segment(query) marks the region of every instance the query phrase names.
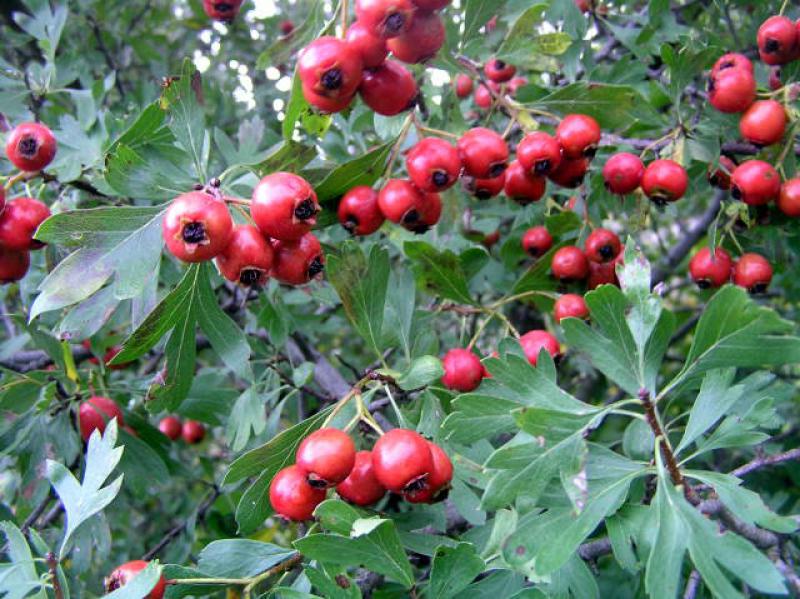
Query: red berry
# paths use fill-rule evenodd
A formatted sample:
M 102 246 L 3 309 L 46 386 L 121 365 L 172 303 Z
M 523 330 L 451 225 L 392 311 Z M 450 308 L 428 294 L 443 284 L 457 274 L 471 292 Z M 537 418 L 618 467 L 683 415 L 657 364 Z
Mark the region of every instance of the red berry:
M 378 204 L 378 193 L 372 188 L 365 186 L 357 186 L 346 193 L 339 202 L 338 215 L 339 221 L 345 229 L 353 235 L 368 235 L 378 230 L 384 222 L 385 218 Z
M 710 103 L 718 110 L 725 113 L 734 113 L 741 112 L 748 108 L 755 100 L 756 84 L 753 73 L 745 69 L 726 69 L 711 77 L 708 84 L 709 98 Z
M 173 441 L 175 441 L 181 437 L 182 429 L 182 425 L 179 419 L 174 416 L 167 416 L 160 420 L 158 427 L 159 431 Z
M 739 123 L 740 132 L 747 141 L 762 146 L 772 145 L 779 142 L 783 137 L 787 122 L 786 112 L 782 104 L 774 100 L 761 100 L 753 103 L 743 114 Z
M 457 148 L 466 173 L 476 178 L 495 178 L 505 171 L 509 156 L 508 146 L 503 138 L 496 132 L 486 128 L 478 127 L 469 130 L 460 137 L 457 143 Z
M 449 5 L 451 0 L 412 0 L 413 4 L 421 11 L 433 11 L 442 9 Z
M 162 220 L 162 234 L 169 252 L 184 262 L 200 262 L 212 259 L 225 249 L 231 236 L 233 227 L 232 219 L 224 202 L 202 191 L 194 191 L 180 195 L 172 201 Z
M 205 430 L 205 426 L 201 423 L 195 420 L 187 420 L 182 424 L 181 434 L 184 441 L 188 444 L 198 444 L 204 439 L 206 431 Z
M 730 278 L 733 266 L 733 263 L 730 256 L 725 250 L 720 247 L 715 248 L 713 256 L 708 247 L 702 247 L 692 258 L 689 263 L 689 271 L 692 278 L 698 286 L 702 289 L 713 287 L 719 287 L 726 283 Z
M 303 84 L 302 91 L 305 100 L 319 112 L 325 114 L 331 114 L 340 112 L 349 107 L 355 96 L 328 97 L 316 93 L 309 87 Z
M 525 169 L 519 161 L 515 159 L 504 173 L 505 178 L 504 189 L 506 196 L 518 203 L 524 205 L 540 200 L 544 195 L 546 187 L 546 177 L 537 175 L 533 171 Z
M 418 92 L 417 85 L 411 72 L 397 61 L 386 60 L 380 67 L 365 70 L 359 92 L 362 99 L 374 112 L 386 116 L 393 116 L 411 108 L 415 105 Z
M 488 61 L 484 67 L 484 72 L 487 78 L 491 81 L 502 83 L 510 80 L 516 74 L 516 67 L 505 62 L 505 61 L 496 58 Z
M 372 451 L 372 459 L 375 475 L 382 485 L 391 491 L 397 492 L 418 490 L 425 487 L 427 479 L 433 467 L 433 460 L 428 442 L 417 432 L 405 429 L 392 429 L 379 438 Z
M 19 251 L 6 249 L 5 247 L 0 246 L 0 283 L 5 284 L 14 282 L 22 279 L 28 271 L 30 264 L 30 253 L 26 250 Z
M 259 229 L 252 225 L 247 224 L 234 226 L 228 246 L 216 257 L 216 263 L 222 276 L 232 282 L 254 287 L 266 283 L 274 258 L 274 252 L 269 242 L 264 238 Z
M 517 91 L 522 87 L 529 83 L 526 77 L 513 77 L 507 84 L 507 88 L 508 92 L 512 97 L 516 96 Z
M 537 226 L 528 229 L 522 237 L 522 246 L 524 251 L 533 257 L 537 258 L 545 254 L 552 246 L 553 240 L 551 235 L 545 226 Z
M 329 488 L 345 480 L 350 473 L 354 465 L 356 452 L 355 444 L 348 434 L 341 430 L 333 428 L 322 428 L 308 435 L 301 443 L 296 452 L 296 464 L 306 472 L 308 484 L 316 488 Z
M 41 248 L 44 244 L 32 238 L 38 228 L 51 214 L 49 208 L 43 203 L 33 198 L 21 197 L 8 202 L 0 217 L 0 246 L 7 250 L 21 251 Z
M 776 91 L 782 88 L 783 84 L 781 78 L 781 72 L 780 68 L 776 66 L 771 68 L 769 73 L 768 84 L 771 91 Z
M 769 262 L 761 255 L 754 253 L 745 253 L 739 259 L 734 266 L 733 273 L 733 280 L 735 284 L 746 289 L 751 293 L 762 293 L 766 290 L 770 283 L 773 275 L 773 270 Z
M 588 259 L 594 262 L 608 262 L 614 260 L 619 254 L 622 248 L 622 245 L 618 236 L 612 231 L 602 228 L 597 228 L 590 233 L 585 242 L 585 253 Z
M 714 64 L 711 70 L 711 76 L 714 77 L 723 71 L 730 69 L 732 70 L 741 69 L 745 70 L 752 74 L 754 73 L 754 68 L 752 63 L 745 55 L 738 53 L 726 53 L 719 58 Z
M 430 503 L 444 499 L 444 494 L 448 489 L 453 476 L 453 466 L 451 461 L 442 448 L 433 442 L 427 441 L 431 454 L 433 466 L 427 478 L 424 488 L 409 490 L 403 493 L 404 499 L 412 503 Z
M 479 84 L 474 93 L 474 102 L 477 107 L 485 110 L 490 108 L 494 101 L 493 95 L 485 85 Z
M 457 180 L 461 170 L 461 161 L 457 150 L 453 145 L 442 139 L 434 137 L 429 137 L 421 140 L 409 151 L 406 157 L 406 166 L 410 179 L 420 190 L 428 192 L 437 192 L 450 188 Z
M 737 165 L 732 159 L 723 155 L 719 159 L 719 167 L 715 169 L 709 165 L 708 174 L 708 182 L 713 186 L 723 190 L 728 190 L 731 186 L 731 176 Z
M 106 367 L 112 370 L 122 370 L 126 368 L 130 363 L 129 362 L 118 364 L 113 365 L 109 365 L 109 364 L 117 354 L 121 351 L 121 347 L 117 346 L 112 346 L 104 353 L 103 358 L 103 362 Z
M 49 128 L 39 123 L 26 122 L 20 124 L 13 129 L 6 140 L 6 154 L 9 160 L 18 168 L 23 171 L 38 171 L 43 169 L 51 163 L 56 153 L 57 147 L 55 137 Z
M 623 152 L 615 154 L 609 158 L 604 167 L 602 173 L 606 189 L 615 194 L 624 195 L 633 192 L 640 186 L 645 170 L 644 165 L 639 157 L 631 153 Z
M 688 186 L 688 177 L 685 169 L 675 161 L 668 159 L 658 159 L 649 164 L 645 170 L 641 183 L 642 190 L 651 200 L 658 204 L 662 204 L 676 201 L 684 195 Z
M 561 248 L 553 255 L 551 263 L 551 269 L 554 277 L 565 282 L 586 279 L 589 269 L 589 262 L 586 256 L 582 250 L 575 246 L 566 246 Z
M 748 205 L 757 206 L 766 204 L 770 201 L 777 198 L 780 192 L 781 182 L 779 174 L 770 164 L 759 160 L 749 160 L 736 167 L 731 176 L 732 196 Z
M 282 20 L 279 26 L 281 33 L 285 36 L 289 36 L 294 30 L 294 23 L 290 20 Z
M 369 506 L 380 500 L 386 494 L 386 489 L 378 480 L 375 475 L 372 463 L 372 452 L 364 450 L 356 452 L 354 465 L 348 477 L 336 486 L 336 490 L 339 495 L 348 502 L 361 506 Z
M 388 49 L 385 40 L 374 33 L 374 31 L 359 21 L 356 21 L 348 27 L 346 35 L 346 40 L 348 44 L 360 57 L 364 68 L 374 68 L 380 66 L 385 61 L 388 54 Z
M 484 370 L 483 366 L 479 358 L 471 351 L 468 349 L 455 348 L 448 351 L 445 355 L 442 361 L 444 372 L 442 382 L 447 388 L 462 392 L 468 392 L 477 388 L 483 378 Z
M 575 318 L 584 319 L 589 316 L 589 311 L 583 296 L 575 294 L 564 294 L 559 297 L 554 306 L 554 319 L 559 323 L 566 318 Z
M 93 396 L 80 403 L 78 418 L 81 435 L 84 441 L 88 440 L 94 430 L 99 430 L 101 434 L 104 433 L 107 422 L 116 417 L 118 427 L 124 427 L 125 424 L 122 412 L 116 403 L 110 398 L 99 396 Z
M 437 222 L 441 214 L 441 200 L 438 194 L 422 192 L 408 180 L 394 179 L 387 182 L 379 194 L 378 204 L 382 212 L 387 219 L 398 224 L 411 231 L 422 233 Z
M 263 234 L 274 239 L 285 240 L 297 240 L 310 231 L 316 220 L 316 216 L 320 209 L 316 194 L 310 184 L 300 176 L 286 172 L 277 172 L 266 176 L 257 184 L 253 192 L 250 212 L 256 224 Z
M 387 39 L 398 36 L 410 26 L 415 7 L 410 0 L 357 0 L 355 7 L 357 18 L 382 38 Z
M 317 106 L 323 110 L 329 111 L 332 104 L 338 104 L 353 97 L 362 80 L 362 66 L 361 57 L 354 47 L 343 40 L 330 36 L 323 36 L 313 41 L 300 52 L 297 65 L 297 71 L 303 86 L 305 98 L 312 105 L 325 104 Z M 326 98 L 329 102 L 320 102 L 318 97 Z
M 225 22 L 231 22 L 237 15 L 244 0 L 203 0 L 203 8 L 209 18 Z
M 567 188 L 575 188 L 581 185 L 589 167 L 589 159 L 585 158 L 571 159 L 563 158 L 561 162 L 557 168 L 548 174 L 548 178 L 559 186 Z
M 592 290 L 603 284 L 607 284 L 618 285 L 618 281 L 616 273 L 616 266 L 617 260 L 606 263 L 589 262 L 589 273 L 586 283 L 587 289 Z M 622 255 L 622 252 L 620 252 L 619 259 Z
M 455 92 L 458 98 L 462 99 L 467 97 L 472 92 L 473 86 L 473 80 L 465 74 L 460 74 L 456 76 L 454 84 Z
M 324 257 L 320 243 L 313 233 L 307 233 L 298 240 L 292 241 L 277 240 L 273 242 L 273 248 L 275 252 L 272 275 L 282 283 L 293 285 L 301 285 L 307 283 L 318 276 L 324 269 Z
M 441 17 L 435 12 L 420 11 L 415 12 L 409 28 L 398 36 L 388 40 L 387 45 L 394 57 L 403 62 L 412 64 L 424 62 L 434 57 L 445 42 L 445 27 Z
M 765 20 L 759 28 L 757 36 L 757 43 L 761 60 L 769 65 L 780 65 L 791 61 L 798 57 L 798 46 L 800 42 L 796 25 L 792 20 L 784 16 L 775 15 Z
M 305 471 L 297 465 L 292 465 L 281 470 L 277 473 L 270 484 L 269 493 L 270 503 L 274 511 L 279 515 L 289 520 L 300 521 L 310 520 L 316 507 L 325 499 L 325 490 L 312 487 L 307 481 Z
M 557 339 L 551 334 L 544 330 L 532 330 L 521 336 L 519 340 L 520 344 L 527 359 L 531 365 L 536 366 L 540 352 L 543 349 L 555 359 L 560 353 L 560 345 Z
M 499 176 L 491 178 L 486 178 L 464 177 L 463 184 L 466 191 L 475 197 L 480 200 L 487 200 L 500 194 L 504 189 L 506 177 L 506 172 L 502 172 Z
M 795 218 L 800 217 L 800 178 L 793 178 L 783 183 L 777 203 L 778 207 L 785 215 Z
M 126 585 L 142 571 L 148 566 L 149 562 L 140 560 L 133 560 L 119 566 L 105 579 L 105 589 L 106 593 L 110 593 L 115 590 Z M 161 576 L 152 590 L 146 595 L 144 599 L 162 599 L 166 586 L 165 578 Z
M 539 175 L 546 175 L 558 168 L 562 161 L 562 152 L 560 144 L 556 138 L 544 132 L 535 132 L 527 135 L 521 140 L 517 148 L 517 159 L 526 171 Z
M 500 231 L 498 230 L 493 231 L 493 232 L 486 234 L 480 242 L 485 247 L 490 250 L 500 239 Z
M 601 137 L 601 128 L 595 119 L 589 116 L 581 114 L 570 114 L 563 118 L 556 129 L 556 137 L 561 146 L 564 156 L 570 159 L 577 159 L 583 157 L 593 157 Z

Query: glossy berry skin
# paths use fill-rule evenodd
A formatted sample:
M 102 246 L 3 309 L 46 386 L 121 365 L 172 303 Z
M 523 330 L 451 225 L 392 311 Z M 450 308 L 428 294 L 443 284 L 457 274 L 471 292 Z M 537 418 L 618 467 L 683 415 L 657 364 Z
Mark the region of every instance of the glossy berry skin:
M 393 492 L 409 491 L 424 488 L 427 479 L 433 467 L 433 460 L 428 442 L 417 432 L 410 430 L 397 428 L 389 431 L 380 437 L 373 447 L 372 454 L 373 469 L 376 477 L 384 487 Z
M 160 420 L 158 427 L 159 431 L 173 441 L 177 440 L 181 437 L 182 431 L 182 425 L 179 419 L 174 416 L 167 416 Z
M 412 232 L 418 234 L 422 234 L 426 232 L 438 222 L 441 216 L 442 208 L 442 203 L 439 194 L 433 193 L 425 193 L 423 196 L 424 200 L 416 209 L 407 214 L 403 223 L 403 227 Z M 417 215 L 416 219 L 413 218 L 415 211 Z
M 701 289 L 714 288 L 720 287 L 730 280 L 733 267 L 733 262 L 730 256 L 723 248 L 719 247 L 715 248 L 713 255 L 707 246 L 700 249 L 692 258 L 689 263 L 689 271 L 690 275 L 695 282 Z
M 540 175 L 546 175 L 556 169 L 562 161 L 562 151 L 561 146 L 556 138 L 544 132 L 534 132 L 525 136 L 518 145 L 516 153 L 517 159 L 524 169 L 530 173 Z
M 406 215 L 424 202 L 424 195 L 410 180 L 400 179 L 391 179 L 384 186 L 379 193 L 378 198 L 378 205 L 383 215 L 390 221 L 399 224 L 403 224 L 405 220 Z
M 406 156 L 406 168 L 411 180 L 421 191 L 430 192 L 439 192 L 447 189 L 457 182 L 461 169 L 461 162 L 457 149 L 450 143 L 442 139 L 434 137 L 429 137 L 421 140 L 413 147 L 409 151 Z
M 277 240 L 272 243 L 275 254 L 272 274 L 280 282 L 291 285 L 302 285 L 319 276 L 323 272 L 325 259 L 318 239 L 312 233 L 308 233 L 296 241 L 285 241 Z
M 468 175 L 478 178 L 493 178 L 499 176 L 506 169 L 509 156 L 509 149 L 504 139 L 496 132 L 486 128 L 478 127 L 469 130 L 460 137 L 457 143 L 457 148 L 463 167 Z
M 769 262 L 761 255 L 754 253 L 746 253 L 741 256 L 734 266 L 733 273 L 733 280 L 735 284 L 746 289 L 751 293 L 762 293 L 766 290 L 770 283 L 773 275 L 773 269 Z
M 181 435 L 186 443 L 191 445 L 200 443 L 204 439 L 206 431 L 203 424 L 195 420 L 187 420 L 182 424 Z
M 684 195 L 688 186 L 688 176 L 685 169 L 675 161 L 668 159 L 658 159 L 649 164 L 645 170 L 641 183 L 642 190 L 651 200 L 658 204 L 662 204 L 676 201 Z
M 589 273 L 586 282 L 587 289 L 592 290 L 603 284 L 619 285 L 615 269 L 617 260 L 606 263 L 589 262 Z M 621 258 L 622 253 L 619 254 Z
M 579 114 L 570 114 L 563 118 L 556 129 L 556 138 L 561 146 L 564 156 L 569 159 L 577 159 L 583 157 L 593 157 L 601 137 L 601 128 L 595 119 L 587 115 Z
M 719 159 L 719 168 L 713 168 L 709 167 L 708 176 L 709 185 L 724 190 L 730 189 L 731 185 L 731 176 L 737 165 L 732 159 L 723 155 Z
M 540 257 L 549 251 L 552 246 L 553 240 L 551 235 L 545 226 L 537 226 L 528 229 L 523 236 L 521 241 L 523 249 L 528 255 L 536 258 Z
M 123 564 L 116 568 L 105 580 L 105 589 L 108 594 L 119 588 L 124 586 L 132 580 L 143 570 L 149 565 L 149 562 L 140 560 L 134 560 Z M 162 599 L 166 588 L 166 583 L 163 574 L 159 579 L 154 587 L 145 597 L 145 599 Z
M 776 15 L 765 20 L 759 28 L 757 35 L 759 54 L 762 61 L 769 65 L 780 65 L 791 61 L 798 57 L 798 31 L 794 22 L 787 17 Z
M 301 443 L 297 450 L 296 457 L 296 465 L 306 472 L 308 484 L 316 488 L 329 488 L 345 480 L 350 473 L 354 465 L 356 452 L 355 444 L 349 435 L 341 430 L 333 428 L 322 428 L 308 435 Z
M 346 193 L 340 201 L 337 214 L 340 224 L 353 235 L 368 235 L 378 230 L 382 225 L 385 218 L 378 205 L 378 192 L 367 186 L 357 186 Z
M 297 240 L 310 231 L 316 223 L 316 216 L 320 209 L 316 194 L 310 184 L 300 176 L 286 172 L 275 172 L 264 177 L 256 186 L 253 192 L 250 212 L 256 224 L 263 234 L 272 238 L 286 241 Z
M 358 20 L 348 27 L 345 40 L 350 47 L 361 59 L 363 68 L 374 68 L 380 66 L 385 61 L 388 54 L 388 50 L 385 40 L 374 33 L 374 31 Z
M 409 28 L 398 36 L 388 40 L 387 46 L 397 60 L 410 64 L 423 63 L 434 57 L 443 45 L 445 40 L 445 28 L 441 16 L 435 12 L 415 11 Z
M 521 336 L 519 340 L 520 344 L 527 359 L 531 365 L 536 366 L 540 352 L 543 349 L 555 359 L 560 353 L 560 345 L 557 339 L 551 334 L 544 330 L 532 330 Z
M 754 68 L 752 63 L 745 55 L 738 53 L 726 53 L 719 58 L 714 64 L 711 70 L 711 76 L 715 77 L 723 71 L 730 69 L 732 70 L 743 69 L 752 74 L 754 73 Z
M 450 4 L 451 0 L 412 0 L 413 4 L 422 11 L 432 11 L 439 10 L 444 8 Z
M 180 260 L 191 263 L 209 260 L 221 253 L 227 246 L 234 226 L 225 203 L 202 191 L 194 191 L 180 195 L 172 201 L 162 220 L 162 234 L 168 250 Z
M 485 110 L 490 108 L 494 101 L 493 95 L 485 85 L 479 84 L 474 93 L 474 102 L 477 107 Z
M 516 67 L 505 62 L 499 59 L 491 59 L 484 65 L 484 73 L 489 80 L 499 83 L 506 82 L 513 78 L 516 73 Z
M 410 0 L 357 0 L 355 7 L 356 14 L 359 21 L 372 30 L 375 34 L 384 39 L 389 39 L 399 35 L 410 27 L 415 7 Z
M 469 392 L 478 387 L 484 375 L 484 368 L 479 358 L 469 349 L 454 348 L 448 351 L 442 359 L 444 374 L 441 382 L 449 389 L 461 392 Z
M 585 242 L 585 252 L 586 256 L 590 261 L 597 262 L 608 262 L 614 260 L 619 254 L 622 248 L 622 245 L 618 236 L 612 231 L 602 228 L 597 228 L 590 233 Z
M 622 195 L 631 193 L 639 187 L 646 168 L 639 156 L 625 152 L 621 152 L 610 157 L 604 166 L 602 173 L 605 186 L 611 193 Z
M 414 107 L 419 92 L 412 73 L 397 61 L 386 60 L 380 67 L 364 71 L 362 82 L 359 91 L 362 99 L 374 112 L 386 116 L 393 116 Z
M 332 102 L 338 102 L 351 98 L 355 93 L 362 80 L 362 64 L 361 57 L 353 47 L 343 40 L 330 36 L 323 36 L 313 41 L 300 52 L 297 65 L 298 75 L 302 83 L 306 99 L 314 105 L 315 96 L 320 96 Z M 323 111 L 331 105 L 319 106 Z M 314 93 L 307 95 L 306 90 Z
M 787 122 L 786 112 L 782 104 L 774 100 L 761 100 L 753 103 L 743 114 L 739 123 L 739 128 L 743 138 L 752 143 L 761 146 L 767 146 L 777 143 L 783 138 Z
M 110 398 L 99 396 L 93 396 L 80 404 L 78 417 L 80 432 L 84 442 L 88 440 L 94 430 L 99 430 L 101 434 L 104 433 L 107 424 L 111 419 L 116 418 L 118 427 L 122 428 L 125 424 L 123 415 L 121 410 L 116 403 Z
M 216 263 L 221 275 L 229 281 L 246 286 L 255 287 L 263 285 L 267 281 L 274 258 L 274 251 L 269 243 L 254 225 L 235 225 L 228 245 L 216 258 Z
M 800 217 L 800 178 L 794 178 L 783 182 L 777 203 L 779 209 L 787 216 L 795 218 Z
M 504 190 L 506 176 L 506 172 L 502 172 L 499 176 L 491 178 L 476 178 L 467 176 L 463 178 L 463 186 L 466 191 L 475 197 L 480 200 L 487 200 L 497 196 Z
M 23 171 L 40 171 L 50 164 L 55 156 L 57 148 L 56 140 L 51 130 L 43 124 L 31 122 L 24 122 L 15 127 L 8 136 L 5 149 L 8 159 L 19 169 Z
M 8 202 L 0 217 L 0 246 L 6 250 L 21 251 L 41 248 L 44 244 L 32 238 L 38 228 L 51 214 L 49 208 L 43 203 L 33 198 L 21 197 Z
M 518 203 L 524 205 L 540 200 L 544 195 L 546 188 L 546 178 L 535 174 L 531 171 L 525 169 L 519 161 L 515 160 L 509 166 L 505 173 L 504 189 L 506 196 Z
M 354 100 L 354 96 L 329 97 L 315 93 L 310 87 L 302 84 L 302 92 L 305 100 L 319 112 L 323 114 L 331 114 L 341 112 L 350 106 Z
M 557 168 L 548 174 L 548 178 L 559 186 L 567 188 L 576 188 L 581 185 L 588 170 L 590 162 L 588 158 L 569 159 L 563 157 L 561 162 Z
M 742 201 L 746 204 L 753 206 L 764 205 L 777 198 L 780 192 L 781 180 L 776 170 L 768 163 L 758 160 L 748 160 L 739 165 L 733 172 L 731 176 L 732 189 L 731 194 L 734 198 Z
M 566 318 L 573 318 L 584 319 L 589 316 L 589 311 L 583 296 L 576 294 L 564 294 L 559 297 L 554 306 L 554 319 L 559 323 Z
M 303 521 L 310 520 L 316 507 L 325 499 L 325 489 L 314 488 L 307 482 L 306 473 L 302 468 L 296 465 L 292 465 L 281 470 L 277 473 L 270 484 L 269 493 L 270 503 L 274 511 L 280 516 L 293 521 Z
M 456 76 L 454 84 L 455 93 L 457 97 L 462 99 L 469 96 L 473 89 L 473 80 L 468 76 L 464 74 L 460 74 Z
M 564 282 L 580 280 L 587 278 L 589 268 L 589 262 L 586 256 L 582 250 L 575 246 L 566 246 L 561 248 L 553 255 L 551 263 L 551 269 L 554 277 Z
M 28 270 L 30 265 L 30 253 L 26 250 L 18 251 L 14 250 L 10 250 L 0 246 L 0 284 L 7 284 L 23 279 Z
M 424 488 L 407 491 L 403 493 L 403 498 L 412 503 L 432 503 L 438 501 L 443 500 L 448 489 L 453 476 L 453 466 L 450 459 L 441 447 L 432 442 L 428 441 L 428 444 L 431 454 L 433 465 L 428 477 Z
M 507 84 L 506 88 L 510 96 L 515 97 L 519 88 L 520 88 L 528 84 L 529 82 L 527 78 L 518 76 L 511 79 Z
M 237 15 L 244 0 L 203 0 L 203 7 L 205 12 L 209 18 L 230 23 Z
M 709 101 L 718 111 L 725 113 L 737 113 L 745 110 L 755 101 L 756 83 L 752 72 L 745 69 L 726 69 L 710 79 L 708 87 Z
M 360 506 L 369 506 L 380 500 L 386 493 L 385 487 L 380 483 L 375 475 L 372 463 L 372 452 L 364 450 L 356 452 L 354 465 L 348 477 L 336 486 L 336 490 L 340 497 L 353 504 Z

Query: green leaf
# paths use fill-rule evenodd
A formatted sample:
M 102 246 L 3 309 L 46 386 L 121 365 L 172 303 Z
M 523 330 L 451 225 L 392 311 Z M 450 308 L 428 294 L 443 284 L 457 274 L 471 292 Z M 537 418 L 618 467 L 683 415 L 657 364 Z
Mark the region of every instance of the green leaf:
M 703 380 L 698 394 L 690 413 L 683 437 L 674 452 L 678 454 L 728 413 L 730 409 L 743 395 L 745 389 L 741 384 L 731 388 L 736 372 L 736 368 L 728 368 L 709 371 Z
M 284 64 L 299 50 L 318 37 L 325 24 L 325 8 L 323 3 L 315 3 L 310 6 L 307 18 L 293 30 L 290 36 L 278 38 L 259 55 L 256 61 L 256 70 L 263 70 L 270 66 Z
M 535 70 L 551 70 L 551 65 L 541 59 L 543 54 L 553 56 L 561 55 L 568 49 L 572 42 L 570 35 L 564 32 L 536 33 L 542 23 L 547 4 L 540 3 L 531 6 L 516 19 L 496 53 L 497 57 L 523 68 Z
M 405 391 L 409 391 L 423 387 L 432 383 L 439 379 L 445 373 L 440 360 L 433 356 L 423 356 L 413 360 L 409 366 L 400 376 L 397 380 L 398 386 Z
M 459 596 L 462 591 L 484 570 L 486 565 L 483 560 L 478 554 L 475 546 L 470 543 L 460 543 L 454 547 L 440 546 L 436 551 L 432 564 L 428 594 L 431 599 L 448 599 Z
M 294 134 L 295 124 L 299 121 L 306 132 L 311 135 L 322 138 L 327 131 L 331 123 L 331 116 L 319 113 L 307 102 L 302 91 L 302 87 L 299 76 L 295 74 L 290 98 L 286 108 L 285 117 L 282 126 L 283 139 L 290 140 Z
M 225 539 L 212 542 L 204 547 L 198 558 L 197 565 L 198 569 L 212 577 L 229 578 L 248 578 L 261 573 L 281 563 L 294 556 L 297 552 L 268 543 L 246 539 Z
M 129 433 L 125 430 L 119 431 L 121 444 L 125 448 L 118 466 L 125 476 L 126 487 L 138 494 L 143 495 L 147 493 L 150 488 L 162 486 L 169 478 L 169 472 L 163 460 L 156 450 L 143 440 Z
M 267 394 L 260 395 L 255 387 L 251 387 L 244 391 L 237 399 L 228 418 L 226 429 L 226 436 L 233 451 L 241 451 L 246 445 L 250 438 L 251 432 L 255 435 L 261 435 L 267 426 L 267 419 L 265 409 L 265 403 L 272 398 L 276 397 L 279 392 L 277 376 L 270 370 L 270 383 L 266 386 L 269 390 Z
M 4 599 L 22 599 L 27 596 L 37 599 L 47 599 L 47 594 L 37 573 L 33 556 L 24 535 L 14 523 L 10 521 L 0 522 L 0 529 L 5 536 L 7 542 L 5 552 L 10 564 L 2 564 L 7 567 L 0 570 L 0 584 Z
M 317 152 L 313 146 L 308 146 L 292 140 L 286 140 L 269 154 L 266 158 L 254 165 L 252 169 L 260 178 L 270 173 L 282 171 L 298 172 L 317 156 Z
M 465 274 L 458 256 L 449 250 L 439 251 L 431 245 L 422 241 L 407 241 L 403 248 L 406 255 L 412 262 L 412 269 L 415 274 L 418 285 L 425 290 L 438 296 L 464 304 L 474 305 L 475 301 L 470 295 Z
M 464 4 L 464 18 L 465 22 L 464 31 L 461 39 L 462 43 L 462 47 L 468 42 L 479 36 L 479 29 L 485 25 L 497 12 L 497 5 L 496 0 L 465 0 Z
M 165 87 L 160 100 L 161 107 L 167 111 L 168 119 L 166 123 L 178 142 L 189 155 L 195 168 L 196 174 L 199 181 L 208 181 L 206 170 L 209 140 L 205 125 L 205 115 L 201 105 L 202 99 L 202 84 L 200 72 L 196 68 L 191 60 L 187 58 L 183 62 L 179 78 L 175 78 Z

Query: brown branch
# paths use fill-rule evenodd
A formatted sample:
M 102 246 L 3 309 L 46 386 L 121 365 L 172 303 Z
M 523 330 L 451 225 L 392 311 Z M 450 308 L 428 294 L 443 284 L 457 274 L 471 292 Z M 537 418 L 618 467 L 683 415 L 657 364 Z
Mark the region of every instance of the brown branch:
M 53 552 L 49 552 L 46 556 L 47 565 L 51 577 L 55 598 L 56 599 L 64 599 L 64 595 L 58 575 L 58 560 Z
M 683 599 L 695 599 L 700 586 L 701 578 L 700 573 L 696 570 L 692 570 L 692 571 L 687 581 L 683 596 Z
M 741 477 L 766 466 L 773 465 L 788 461 L 800 460 L 800 448 L 796 448 L 779 454 L 759 457 L 739 467 L 731 472 L 734 476 Z

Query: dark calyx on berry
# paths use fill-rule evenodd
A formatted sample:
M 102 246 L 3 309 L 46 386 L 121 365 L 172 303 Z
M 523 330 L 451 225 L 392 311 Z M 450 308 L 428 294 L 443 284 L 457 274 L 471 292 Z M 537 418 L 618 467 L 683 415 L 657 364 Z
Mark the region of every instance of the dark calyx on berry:
M 392 34 L 396 34 L 402 31 L 405 25 L 405 16 L 401 13 L 393 13 L 386 18 L 385 23 L 385 27 L 388 32 Z
M 320 257 L 316 256 L 311 262 L 309 266 L 307 271 L 309 278 L 312 278 L 324 271 L 324 265 Z
M 507 167 L 506 163 L 496 163 L 491 166 L 489 172 L 489 178 L 494 178 L 498 177 L 505 171 Z
M 24 138 L 19 142 L 18 147 L 19 150 L 22 155 L 30 158 L 35 156 L 37 152 L 39 145 L 35 137 L 30 136 Z
M 503 70 L 506 66 L 505 62 L 501 60 L 495 60 L 494 67 L 499 70 Z
M 357 218 L 353 215 L 349 215 L 343 224 L 343 227 L 351 234 L 355 234 L 355 230 L 358 228 L 359 222 Z
M 309 473 L 306 478 L 307 481 L 310 486 L 317 489 L 326 489 L 330 486 L 327 481 L 322 479 L 313 473 Z
M 534 172 L 541 174 L 549 172 L 551 165 L 551 161 L 548 159 L 542 159 L 544 160 L 537 161 L 534 166 Z
M 418 222 L 420 218 L 419 212 L 415 209 L 411 209 L 404 215 L 402 221 L 404 225 L 412 225 Z
M 107 593 L 109 593 L 119 588 L 123 585 L 123 582 L 121 574 L 115 571 L 105 579 L 105 589 Z
M 298 204 L 295 209 L 294 212 L 295 217 L 300 220 L 307 220 L 314 217 L 316 213 L 316 211 L 313 200 L 311 198 L 307 198 Z
M 438 187 L 442 187 L 448 184 L 449 178 L 446 173 L 441 171 L 433 172 L 432 178 L 432 182 Z
M 409 482 L 405 487 L 403 491 L 407 493 L 416 492 L 425 489 L 427 482 L 428 474 L 424 474 Z
M 605 261 L 609 260 L 615 257 L 614 250 L 611 245 L 604 245 L 598 249 L 598 252 Z
M 206 240 L 206 234 L 204 224 L 200 222 L 190 222 L 185 225 L 182 232 L 182 237 L 184 242 L 198 244 Z
M 239 280 L 242 285 L 249 286 L 257 286 L 260 280 L 262 274 L 260 270 L 253 268 L 245 268 L 240 271 Z
M 764 51 L 768 53 L 777 53 L 780 49 L 780 41 L 773 39 L 768 39 L 764 46 Z
M 749 293 L 754 294 L 761 294 L 765 293 L 768 287 L 768 283 L 758 283 L 752 286 L 748 289 Z
M 743 195 L 739 187 L 734 185 L 731 190 L 731 195 L 734 199 L 738 200 L 742 200 Z
M 480 188 L 475 191 L 475 197 L 480 200 L 487 200 L 491 198 L 492 194 L 489 190 Z
M 586 147 L 583 153 L 584 156 L 588 158 L 593 158 L 596 154 L 597 150 L 597 146 L 593 145 Z
M 343 76 L 341 70 L 336 67 L 325 72 L 321 77 L 321 84 L 328 90 L 333 91 L 339 89 L 343 83 Z
M 707 289 L 711 287 L 711 283 L 709 280 L 705 279 L 701 279 L 697 281 L 696 282 L 698 288 L 703 289 Z

